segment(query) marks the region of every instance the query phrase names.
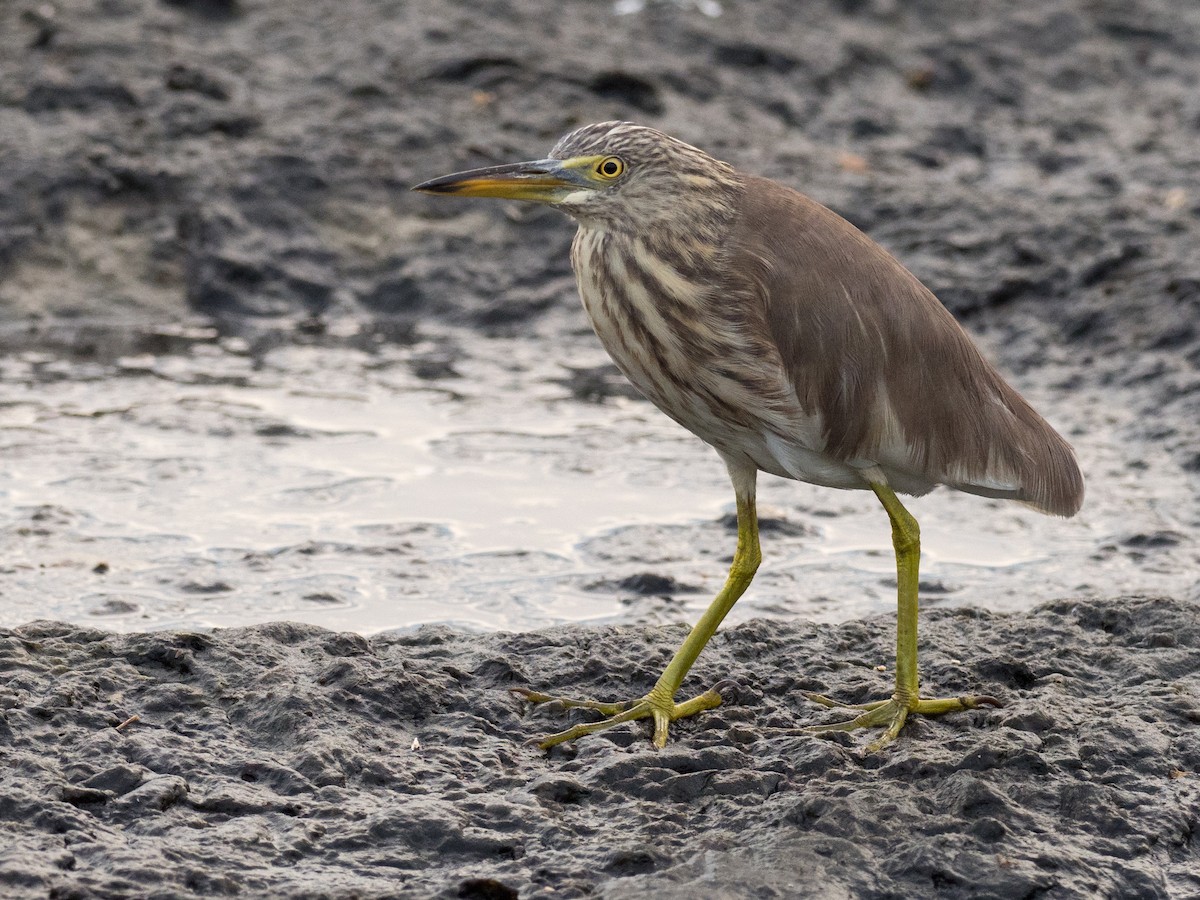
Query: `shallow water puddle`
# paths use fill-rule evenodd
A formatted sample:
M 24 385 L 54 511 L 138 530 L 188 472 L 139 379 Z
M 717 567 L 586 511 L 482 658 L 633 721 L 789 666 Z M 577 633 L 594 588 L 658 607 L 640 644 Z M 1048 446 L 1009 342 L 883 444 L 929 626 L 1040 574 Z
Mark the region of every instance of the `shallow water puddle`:
M 640 400 L 579 403 L 562 385 L 562 359 L 602 360 L 584 339 L 554 359 L 537 340 L 487 340 L 459 334 L 472 348 L 457 364 L 462 377 L 422 381 L 409 364 L 418 349 L 389 346 L 366 352 L 341 346 L 284 346 L 253 356 L 237 341 L 200 343 L 183 354 L 127 357 L 107 366 L 29 354 L 4 359 L 0 403 L 5 463 L 0 478 L 0 624 L 14 625 L 36 618 L 68 619 L 119 629 L 232 625 L 285 618 L 362 632 L 438 621 L 473 628 L 522 629 L 564 621 L 692 618 L 720 584 L 735 538 L 720 518 L 732 508 L 731 490 L 716 455 Z M 924 531 L 926 603 L 975 603 L 997 609 L 1025 608 L 1089 584 L 1104 590 L 1185 590 L 1188 576 L 1177 565 L 1135 566 L 1113 530 L 1150 534 L 1140 542 L 1171 541 L 1171 509 L 1186 500 L 1131 474 L 1118 441 L 1093 432 L 1080 447 L 1092 491 L 1083 517 L 1065 523 L 1017 507 L 943 491 L 911 503 Z M 734 618 L 766 614 L 838 619 L 892 609 L 894 590 L 887 521 L 870 495 L 826 490 L 764 477 L 759 492 L 764 515 L 785 522 L 764 532 L 765 565 Z M 646 572 L 675 580 L 664 588 L 621 581 Z M 638 593 L 678 595 L 667 603 Z

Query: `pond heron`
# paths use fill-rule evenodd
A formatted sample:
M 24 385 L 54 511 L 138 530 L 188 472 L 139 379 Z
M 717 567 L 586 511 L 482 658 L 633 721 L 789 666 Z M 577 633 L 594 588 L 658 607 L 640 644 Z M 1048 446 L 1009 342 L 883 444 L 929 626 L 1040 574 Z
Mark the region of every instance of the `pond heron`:
M 849 719 L 809 731 L 883 728 L 867 749 L 876 751 L 897 737 L 909 713 L 938 714 L 1000 703 L 987 695 L 930 699 L 920 696 L 917 657 L 919 527 L 896 494 L 922 495 L 939 485 L 987 497 L 1017 500 L 1051 515 L 1072 516 L 1083 502 L 1083 481 L 1070 446 L 997 372 L 936 297 L 885 250 L 837 214 L 785 185 L 747 174 L 657 130 L 621 121 L 583 126 L 562 138 L 545 159 L 478 169 L 429 180 L 413 189 L 430 194 L 513 199 L 553 205 L 579 223 L 570 254 L 584 308 L 602 344 L 625 376 L 660 410 L 716 449 L 728 469 L 736 496 L 738 540 L 727 581 L 646 696 L 619 703 L 567 699 L 529 690 L 518 691 L 526 700 L 594 710 L 604 717 L 544 738 L 544 749 L 630 720 L 652 718 L 654 745 L 666 745 L 669 722 L 721 704 L 717 688 L 679 703 L 675 698 L 690 668 L 755 574 L 761 559 L 755 501 L 757 471 L 834 488 L 870 490 L 890 517 L 898 580 L 898 619 L 894 694 L 872 703 L 851 706 L 814 693 L 805 695 L 821 705 L 853 709 Z

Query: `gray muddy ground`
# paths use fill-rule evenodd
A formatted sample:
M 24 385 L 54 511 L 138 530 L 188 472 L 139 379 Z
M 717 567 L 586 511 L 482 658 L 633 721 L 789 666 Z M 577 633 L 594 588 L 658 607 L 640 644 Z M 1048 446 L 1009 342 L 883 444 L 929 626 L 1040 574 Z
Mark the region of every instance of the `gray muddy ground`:
M 316 0 L 300 5 L 231 0 L 0 2 L 0 620 L 3 636 L 0 886 L 11 896 L 1063 896 L 1198 896 L 1198 610 L 1200 573 L 1200 8 L 1186 2 L 1061 0 L 1016 8 L 981 2 L 631 2 Z M 521 740 L 552 725 L 548 712 L 525 713 L 503 688 L 523 683 L 612 696 L 644 691 L 720 581 L 732 547 L 729 491 L 716 457 L 632 394 L 593 342 L 567 267 L 570 224 L 548 209 L 431 200 L 405 191 L 416 180 L 468 166 L 539 156 L 571 126 L 618 116 L 660 126 L 743 167 L 796 185 L 866 229 L 922 277 L 1077 449 L 1090 491 L 1083 513 L 1068 522 L 945 492 L 912 503 L 925 534 L 923 666 L 938 690 L 1002 694 L 1007 708 L 914 724 L 894 748 L 873 758 L 795 730 L 822 717 L 798 696 L 813 688 L 860 700 L 886 690 L 894 585 L 885 523 L 870 498 L 765 479 L 764 570 L 697 672 L 695 686 L 733 677 L 738 701 L 680 728 L 672 748 L 655 755 L 631 727 L 543 758 Z
M 1200 610 L 1192 603 L 1128 598 L 1119 603 L 1062 601 L 1016 617 L 966 610 L 932 612 L 926 622 L 925 674 L 947 693 L 986 688 L 1004 696 L 1006 707 L 914 723 L 895 749 L 863 758 L 849 738 L 817 739 L 797 727 L 826 718 L 799 698 L 806 688 L 863 700 L 888 691 L 887 675 L 873 668 L 892 652 L 892 624 L 884 618 L 835 626 L 758 620 L 724 632 L 697 666 L 694 687 L 731 677 L 742 687 L 736 702 L 676 727 L 676 743 L 656 752 L 641 729 L 596 735 L 547 756 L 521 742 L 556 723 L 548 712 L 525 712 L 506 687 L 551 682 L 566 690 L 621 696 L 631 682 L 647 688 L 686 630 L 629 626 L 470 636 L 434 626 L 410 635 L 371 638 L 291 624 L 125 635 L 41 622 L 2 635 L 6 840 L 0 868 L 8 896 L 601 897 L 1191 897 L 1200 892 L 1196 847 L 1200 641 Z

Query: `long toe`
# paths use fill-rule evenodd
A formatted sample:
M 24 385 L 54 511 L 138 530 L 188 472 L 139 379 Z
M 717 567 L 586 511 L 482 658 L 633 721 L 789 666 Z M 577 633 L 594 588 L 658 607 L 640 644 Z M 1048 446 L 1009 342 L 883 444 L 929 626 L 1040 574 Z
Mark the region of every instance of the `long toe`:
M 867 745 L 866 752 L 876 752 L 891 743 L 898 737 L 909 714 L 935 715 L 987 706 L 1001 706 L 1000 701 L 987 695 L 903 701 L 897 697 L 865 704 L 842 704 L 823 695 L 809 693 L 804 695 L 809 699 L 829 708 L 844 708 L 862 711 L 856 716 L 839 722 L 807 727 L 803 730 L 809 733 L 818 734 L 878 727 L 883 728 L 883 733 Z
M 579 708 L 595 710 L 606 716 L 615 716 L 627 710 L 633 705 L 633 701 L 619 702 L 606 702 L 582 699 L 567 698 L 543 693 L 524 688 L 510 688 L 509 692 L 531 704 L 549 704 L 565 710 Z
M 662 748 L 667 743 L 669 724 L 674 721 L 720 705 L 722 701 L 722 694 L 713 689 L 682 703 L 666 700 L 651 694 L 637 700 L 618 702 L 604 702 L 566 698 L 515 687 L 510 692 L 532 704 L 546 704 L 565 709 L 587 709 L 599 712 L 606 717 L 594 722 L 581 723 L 537 740 L 538 746 L 543 750 L 635 720 L 650 717 L 654 720 L 652 741 L 655 747 Z

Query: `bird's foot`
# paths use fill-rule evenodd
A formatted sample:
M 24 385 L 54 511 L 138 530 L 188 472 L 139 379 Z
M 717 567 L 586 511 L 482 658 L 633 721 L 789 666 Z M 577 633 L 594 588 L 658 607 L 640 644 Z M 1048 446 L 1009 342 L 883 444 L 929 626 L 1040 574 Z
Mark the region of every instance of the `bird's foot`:
M 913 696 L 906 698 L 898 693 L 889 699 L 863 704 L 845 704 L 819 694 L 806 692 L 805 696 L 810 700 L 830 708 L 861 710 L 860 714 L 851 719 L 826 725 L 811 726 L 803 730 L 812 733 L 827 733 L 837 731 L 847 731 L 871 727 L 883 727 L 885 732 L 865 747 L 868 752 L 876 752 L 894 741 L 910 713 L 932 715 L 977 708 L 983 706 L 1002 707 L 1002 702 L 990 696 L 978 695 L 939 699 L 923 699 Z
M 604 702 L 572 699 L 554 696 L 522 688 L 511 688 L 511 692 L 532 704 L 553 703 L 564 709 L 585 709 L 594 710 L 606 717 L 598 721 L 580 724 L 540 739 L 537 744 L 543 750 L 623 723 L 645 718 L 654 718 L 653 745 L 658 748 L 664 747 L 668 739 L 669 722 L 720 706 L 723 699 L 721 691 L 723 683 L 683 703 L 675 703 L 673 698 L 657 688 L 644 697 L 636 700 L 620 702 Z

